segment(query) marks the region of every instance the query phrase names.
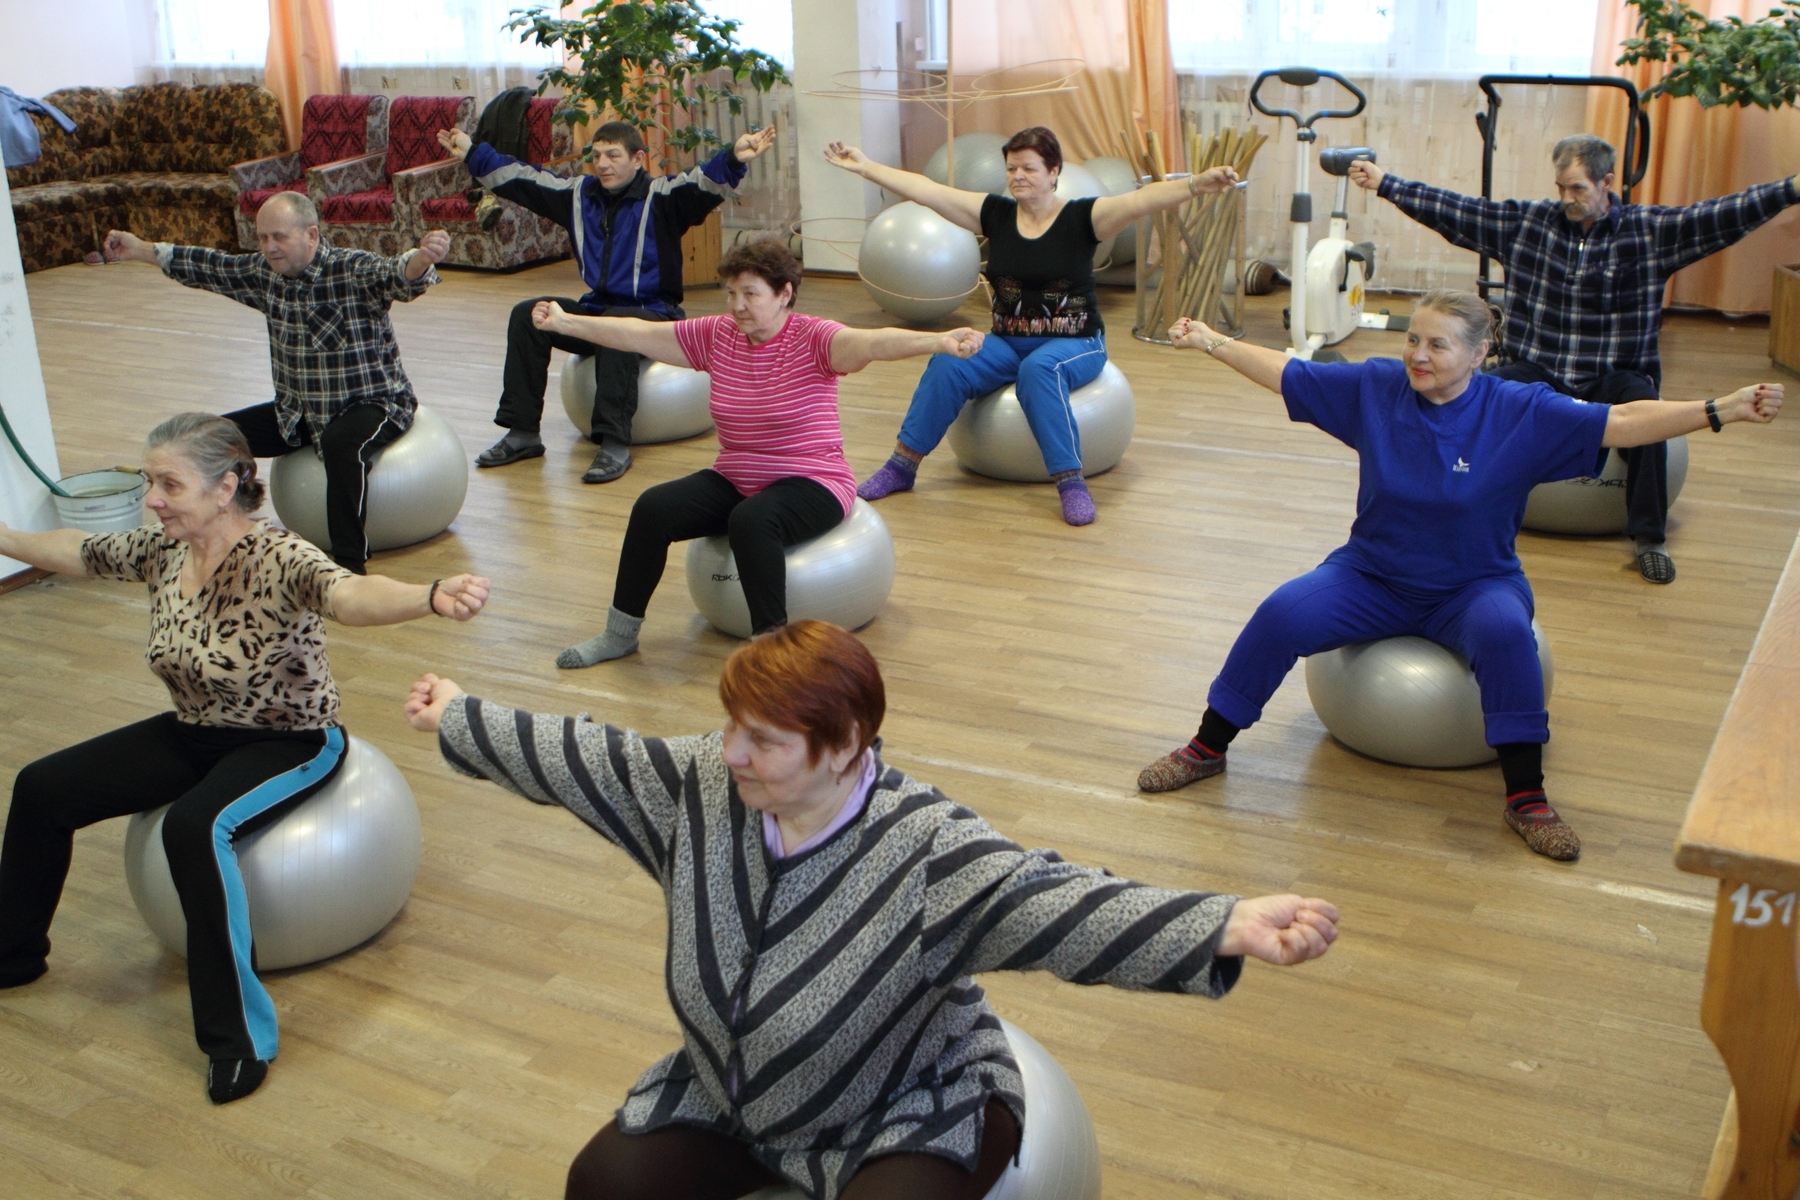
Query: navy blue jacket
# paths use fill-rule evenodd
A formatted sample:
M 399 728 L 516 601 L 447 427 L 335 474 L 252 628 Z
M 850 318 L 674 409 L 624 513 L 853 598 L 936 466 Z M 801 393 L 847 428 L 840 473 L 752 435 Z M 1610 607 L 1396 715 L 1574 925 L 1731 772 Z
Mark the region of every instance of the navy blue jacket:
M 600 180 L 586 175 L 568 177 L 504 156 L 485 144 L 475 144 L 465 160 L 470 173 L 483 187 L 563 226 L 570 232 L 575 260 L 590 291 L 580 301 L 588 308 L 634 307 L 676 316 L 683 298 L 681 238 L 686 229 L 699 224 L 736 188 L 747 172 L 729 146 L 698 167 L 676 175 L 653 177 L 641 170 L 611 206 Z

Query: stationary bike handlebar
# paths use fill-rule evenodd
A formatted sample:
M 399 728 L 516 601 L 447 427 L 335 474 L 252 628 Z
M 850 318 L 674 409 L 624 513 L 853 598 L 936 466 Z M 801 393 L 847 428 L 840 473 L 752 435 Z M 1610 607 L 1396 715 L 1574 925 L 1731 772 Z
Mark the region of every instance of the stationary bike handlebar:
M 1262 71 L 1254 81 L 1250 95 L 1250 103 L 1258 112 L 1278 119 L 1284 116 L 1293 119 L 1298 129 L 1309 131 L 1316 120 L 1355 117 L 1366 109 L 1367 97 L 1363 91 L 1337 72 L 1304 67 L 1285 67 Z M 1303 118 L 1298 112 L 1288 109 L 1271 109 L 1262 104 L 1259 97 L 1260 88 L 1270 77 L 1277 77 L 1283 82 L 1296 87 L 1309 87 L 1323 79 L 1333 80 L 1356 97 L 1356 106 L 1352 109 L 1330 109 L 1317 111 Z

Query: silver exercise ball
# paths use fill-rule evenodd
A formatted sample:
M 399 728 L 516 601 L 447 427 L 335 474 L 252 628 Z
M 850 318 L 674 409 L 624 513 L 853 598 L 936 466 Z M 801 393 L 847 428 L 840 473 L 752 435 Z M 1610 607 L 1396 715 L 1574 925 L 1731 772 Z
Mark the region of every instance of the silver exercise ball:
M 420 862 L 423 837 L 418 809 L 404 776 L 384 754 L 359 738 L 349 737 L 343 764 L 328 784 L 270 824 L 236 841 L 236 855 L 244 886 L 259 970 L 292 967 L 331 957 L 360 945 L 384 929 L 405 905 Z M 124 866 L 129 889 L 142 918 L 166 948 L 185 957 L 187 933 L 182 906 L 170 873 L 162 839 L 166 806 L 132 816 L 125 835 Z
M 641 445 L 669 442 L 697 436 L 711 430 L 714 424 L 710 408 L 710 374 L 646 359 L 640 363 L 637 408 L 632 420 L 630 444 Z M 560 372 L 561 399 L 567 416 L 584 437 L 590 435 L 596 387 L 594 360 L 590 354 L 567 358 Z
M 868 503 L 858 498 L 844 522 L 818 537 L 789 548 L 786 553 L 786 606 L 790 620 L 814 618 L 856 630 L 872 621 L 891 593 L 897 568 L 893 539 L 883 520 Z M 701 614 L 720 631 L 745 639 L 752 635 L 751 618 L 727 536 L 713 536 L 688 542 L 686 573 L 690 593 Z
M 983 1200 L 1100 1200 L 1102 1179 L 1097 1140 L 1092 1120 L 1080 1095 L 1067 1074 L 1043 1046 L 1010 1021 L 1000 1021 L 1023 1080 L 1026 1114 L 1017 1161 L 1009 1164 Z M 753 1192 L 746 1200 L 803 1200 L 803 1193 L 787 1185 Z
M 1101 179 L 1081 163 L 1065 161 L 1060 171 L 1055 193 L 1065 201 L 1083 198 L 1102 198 L 1111 194 Z M 1095 251 L 1093 261 L 1096 268 L 1115 264 L 1115 237 L 1101 240 Z
M 409 429 L 379 453 L 369 473 L 365 528 L 371 551 L 387 550 L 422 542 L 446 530 L 458 516 L 466 495 L 469 469 L 467 453 L 452 427 L 432 410 L 420 406 Z M 304 447 L 274 460 L 269 479 L 270 497 L 281 524 L 322 549 L 331 549 L 325 502 L 325 466 L 313 447 Z
M 1023 482 L 1048 482 L 1051 476 L 1016 394 L 1016 385 L 1010 385 L 966 404 L 948 430 L 949 445 L 961 465 L 970 471 L 993 478 Z M 1117 466 L 1130 443 L 1135 428 L 1135 403 L 1130 383 L 1116 366 L 1109 361 L 1096 379 L 1072 393 L 1071 402 L 1080 436 L 1083 474 L 1092 477 Z
M 1008 195 L 1005 158 L 1001 149 L 1009 138 L 1004 135 L 982 132 L 971 132 L 955 137 L 956 165 L 955 187 L 960 190 Z M 947 183 L 947 146 L 940 146 L 929 159 L 923 173 L 935 182 Z
M 974 234 L 947 221 L 926 207 L 909 201 L 885 209 L 869 222 L 859 249 L 858 270 L 869 296 L 884 310 L 906 321 L 933 322 L 955 311 L 978 287 L 981 265 L 980 248 Z
M 1121 156 L 1104 156 L 1087 160 L 1082 165 L 1097 178 L 1111 196 L 1123 195 L 1136 190 L 1139 185 L 1136 169 Z M 1136 260 L 1136 226 L 1134 222 L 1114 237 L 1111 266 L 1127 266 Z
M 1531 490 L 1523 519 L 1524 528 L 1540 532 L 1591 535 L 1623 533 L 1627 524 L 1626 491 L 1626 465 L 1621 451 L 1609 450 L 1599 477 L 1584 477 L 1541 484 Z M 1671 505 L 1684 487 L 1689 463 L 1687 437 L 1678 437 L 1667 442 L 1667 496 Z
M 1343 744 L 1370 757 L 1407 766 L 1441 768 L 1473 766 L 1494 760 L 1498 753 L 1487 743 L 1478 685 L 1466 660 L 1451 650 L 1421 637 L 1405 636 L 1355 644 L 1307 658 L 1305 680 L 1313 707 L 1327 730 Z M 1535 619 L 1532 623 L 1547 699 L 1553 690 L 1554 670 L 1550 644 Z

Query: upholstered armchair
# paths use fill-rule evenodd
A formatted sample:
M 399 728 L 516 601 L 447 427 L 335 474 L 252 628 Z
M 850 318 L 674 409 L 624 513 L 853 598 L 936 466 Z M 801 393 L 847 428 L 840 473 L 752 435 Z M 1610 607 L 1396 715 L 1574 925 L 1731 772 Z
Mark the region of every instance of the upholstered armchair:
M 419 231 L 443 229 L 451 235 L 451 248 L 444 263 L 493 270 L 509 270 L 533 263 L 562 258 L 571 253 L 567 231 L 561 226 L 511 202 L 502 200 L 499 222 L 490 230 L 481 229 L 466 194 L 476 185 L 460 161 L 407 172 L 395 181 L 397 202 L 414 214 Z M 552 121 L 560 102 L 552 98 L 532 99 L 527 111 L 527 162 L 539 166 L 572 156 L 572 136 L 568 126 Z
M 245 250 L 256 250 L 255 218 L 264 202 L 279 191 L 307 192 L 307 171 L 348 158 L 385 152 L 388 139 L 389 98 L 379 95 L 315 95 L 304 101 L 301 149 L 235 164 L 229 170 L 237 195 L 235 215 L 239 244 Z
M 400 188 L 411 190 L 417 177 L 407 173 L 418 171 L 427 176 L 460 164 L 444 157 L 435 135 L 439 129 L 456 128 L 472 133 L 475 117 L 474 97 L 399 97 L 389 108 L 388 144 L 384 153 L 371 153 L 312 168 L 307 173 L 307 190 L 320 212 L 324 233 L 334 247 L 363 249 L 393 257 L 414 245 L 425 230 L 415 225 L 416 211 L 396 202 Z

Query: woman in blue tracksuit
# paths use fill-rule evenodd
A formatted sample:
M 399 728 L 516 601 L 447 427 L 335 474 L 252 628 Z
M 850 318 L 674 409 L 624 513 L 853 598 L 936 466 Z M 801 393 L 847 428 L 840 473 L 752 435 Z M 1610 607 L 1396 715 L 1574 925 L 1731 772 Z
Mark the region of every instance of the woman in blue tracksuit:
M 1143 791 L 1167 791 L 1223 772 L 1230 740 L 1254 721 L 1297 659 L 1351 643 L 1403 635 L 1425 636 L 1467 657 L 1479 684 L 1488 741 L 1499 753 L 1507 794 L 1504 820 L 1537 852 L 1564 861 L 1579 856 L 1580 840 L 1546 800 L 1540 758 L 1549 727 L 1533 631 L 1533 596 L 1514 549 L 1529 490 L 1541 483 L 1593 473 L 1603 447 L 1636 447 L 1735 421 L 1769 422 L 1781 408 L 1782 385 L 1761 383 L 1706 402 L 1641 401 L 1609 407 L 1572 400 L 1547 387 L 1500 380 L 1477 372 L 1493 341 L 1491 317 L 1485 302 L 1469 292 L 1431 291 L 1417 302 L 1404 358 L 1322 366 L 1221 336 L 1200 322 L 1181 319 L 1170 332 L 1176 347 L 1203 349 L 1256 383 L 1282 394 L 1292 419 L 1312 423 L 1359 452 L 1360 488 L 1351 538 L 1315 570 L 1280 587 L 1256 610 L 1211 687 L 1199 732 L 1187 745 L 1145 767 L 1138 780 Z

